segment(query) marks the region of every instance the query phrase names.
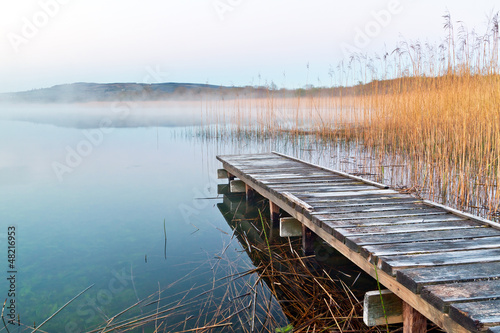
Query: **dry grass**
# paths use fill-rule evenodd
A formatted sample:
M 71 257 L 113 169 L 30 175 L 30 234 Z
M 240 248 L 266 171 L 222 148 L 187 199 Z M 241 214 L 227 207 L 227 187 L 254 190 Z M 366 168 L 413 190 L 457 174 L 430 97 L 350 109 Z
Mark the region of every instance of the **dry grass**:
M 265 98 L 238 97 L 205 106 L 204 118 L 215 126 L 205 126 L 203 135 L 215 137 L 234 137 L 238 140 L 263 137 L 288 140 L 308 134 L 320 142 L 329 141 L 330 146 L 340 142 L 349 142 L 376 161 L 377 168 L 378 179 L 408 189 L 425 198 L 490 218 L 497 218 L 500 213 L 500 110 L 500 84 L 498 50 L 499 27 L 498 14 L 492 16 L 485 34 L 468 31 L 464 24 L 455 29 L 448 13 L 445 18 L 446 39 L 439 45 L 422 44 L 418 41 L 400 43 L 393 52 L 377 56 L 353 55 L 347 64 L 340 64 L 331 79 L 338 83 L 336 88 L 305 92 L 305 96 L 290 97 L 279 91 L 270 90 Z M 356 84 L 361 78 L 372 83 L 351 88 L 338 88 Z

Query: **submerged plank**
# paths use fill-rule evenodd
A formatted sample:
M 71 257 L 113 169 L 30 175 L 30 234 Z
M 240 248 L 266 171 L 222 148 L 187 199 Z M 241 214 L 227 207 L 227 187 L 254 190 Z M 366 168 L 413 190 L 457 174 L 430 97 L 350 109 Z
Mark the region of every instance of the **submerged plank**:
M 450 307 L 449 314 L 451 318 L 463 326 L 474 331 L 483 331 L 488 329 L 488 327 L 492 327 L 500 325 L 500 300 L 494 300 L 492 301 L 486 301 L 466 303 L 452 304 Z
M 442 252 L 425 254 L 390 256 L 380 256 L 378 267 L 389 274 L 394 275 L 396 271 L 405 268 L 426 266 L 449 265 L 480 262 L 485 263 L 500 261 L 500 249 L 488 249 L 484 250 L 472 250 L 464 251 Z
M 482 263 L 461 264 L 457 265 L 412 268 L 399 270 L 396 275 L 397 281 L 413 292 L 416 293 L 420 293 L 423 287 L 427 285 L 471 281 L 483 279 L 500 279 L 500 261 L 495 262 L 491 262 L 486 265 Z
M 433 285 L 427 286 L 422 289 L 422 298 L 424 299 L 441 311 L 448 312 L 450 304 L 454 303 L 476 301 L 482 301 L 500 299 L 500 280 L 488 280 L 484 281 L 477 281 L 438 285 Z

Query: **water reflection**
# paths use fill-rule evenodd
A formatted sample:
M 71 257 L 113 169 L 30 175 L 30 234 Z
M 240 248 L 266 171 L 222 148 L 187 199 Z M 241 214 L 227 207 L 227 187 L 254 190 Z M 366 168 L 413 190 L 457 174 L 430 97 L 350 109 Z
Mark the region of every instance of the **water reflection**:
M 258 322 L 266 324 L 274 319 L 284 327 L 294 327 L 295 330 L 312 331 L 320 327 L 343 331 L 363 331 L 367 329 L 362 322 L 362 312 L 360 300 L 362 300 L 364 292 L 376 287 L 373 280 L 349 264 L 345 258 L 319 239 L 314 245 L 316 255 L 304 256 L 301 251 L 301 238 L 280 238 L 278 231 L 273 229 L 269 222 L 268 201 L 260 196 L 249 204 L 244 195 L 230 194 L 224 185 L 218 189 L 224 193 L 223 202 L 217 205 L 228 224 L 234 231 L 236 237 L 256 268 L 260 280 L 265 282 L 273 297 L 268 300 L 261 300 L 259 306 L 268 310 L 256 315 Z M 279 304 L 281 312 L 274 310 L 274 299 Z M 272 331 L 274 325 L 263 325 L 265 329 Z M 282 315 L 286 315 L 287 323 L 280 320 Z M 252 331 L 248 326 L 246 331 Z M 246 296 L 251 297 L 251 293 Z

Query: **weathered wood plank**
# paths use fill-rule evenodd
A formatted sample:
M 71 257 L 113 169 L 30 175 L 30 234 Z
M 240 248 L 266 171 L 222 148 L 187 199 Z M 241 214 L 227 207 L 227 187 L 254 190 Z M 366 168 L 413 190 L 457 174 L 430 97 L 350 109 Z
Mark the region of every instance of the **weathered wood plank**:
M 259 181 L 276 181 L 292 179 L 302 179 L 303 177 L 314 178 L 322 178 L 329 175 L 322 173 L 310 173 L 306 175 L 298 173 L 293 174 L 291 173 L 286 173 L 282 174 L 262 175 L 256 175 L 248 174 L 248 176 L 254 178 Z
M 487 249 L 490 248 L 500 248 L 500 230 L 492 231 L 492 237 L 472 238 L 471 239 L 437 240 L 421 242 L 409 243 L 374 245 L 369 245 L 362 248 L 360 252 L 363 257 L 370 258 L 381 256 L 408 254 L 428 253 L 437 252 L 459 250 Z
M 314 208 L 305 202 L 298 198 L 293 194 L 288 192 L 284 192 L 282 193 L 283 197 L 284 197 L 294 205 L 299 206 L 304 209 L 310 211 L 314 210 Z
M 298 195 L 301 199 L 306 200 L 310 198 L 323 198 L 344 197 L 362 196 L 373 195 L 380 195 L 395 194 L 399 193 L 393 190 L 376 189 L 372 189 L 374 190 L 358 191 L 333 192 L 325 193 L 311 193 Z
M 290 156 L 275 152 L 272 152 L 272 153 L 290 160 L 296 161 L 312 167 L 318 169 L 329 171 L 341 176 L 358 180 L 362 180 L 364 182 L 368 184 L 370 184 L 383 189 L 384 188 L 388 188 L 388 186 L 384 184 L 382 184 L 356 176 L 342 172 L 337 170 L 333 170 L 328 168 L 315 165 L 311 163 L 300 160 L 291 156 Z
M 500 300 L 494 300 L 492 301 L 486 301 L 454 304 L 450 305 L 450 309 L 449 313 L 450 317 L 463 326 L 474 331 L 484 331 L 488 329 L 488 327 L 492 327 L 500 325 Z
M 273 180 L 262 180 L 262 183 L 268 185 L 277 185 L 281 184 L 292 185 L 294 184 L 308 186 L 313 186 L 318 183 L 331 184 L 333 185 L 338 184 L 354 182 L 356 181 L 350 179 L 329 175 L 324 176 L 310 177 L 305 176 L 300 178 L 296 178 Z
M 373 208 L 390 206 L 401 205 L 406 205 L 417 204 L 420 208 L 421 201 L 417 199 L 405 198 L 405 199 L 367 200 L 357 200 L 345 201 L 347 200 L 339 201 L 327 201 L 329 202 L 308 200 L 309 203 L 314 206 L 317 211 L 324 209 L 330 209 L 340 211 L 351 209 L 368 208 L 372 207 Z
M 387 244 L 404 243 L 434 240 L 441 240 L 462 239 L 478 237 L 487 237 L 492 235 L 492 228 L 483 227 L 476 225 L 470 226 L 472 227 L 460 229 L 460 233 L 453 229 L 449 230 L 427 230 L 425 229 L 417 232 L 389 234 L 388 235 L 380 234 L 373 235 L 369 234 L 363 234 L 352 236 L 346 236 L 345 243 L 350 249 L 357 249 L 361 246 L 377 244 Z
M 463 221 L 466 219 L 449 214 L 444 214 L 440 215 L 413 216 L 407 217 L 385 217 L 369 219 L 339 220 L 320 220 L 315 216 L 311 219 L 317 224 L 322 225 L 325 229 L 329 230 L 337 228 L 358 227 L 381 226 L 399 225 L 408 224 L 455 221 Z M 387 243 L 387 241 L 393 235 L 388 235 L 382 240 Z
M 386 289 L 382 290 L 378 290 L 365 293 L 363 304 L 363 322 L 369 327 L 389 324 L 402 323 L 403 321 L 403 303 L 400 298 L 389 290 Z M 383 306 L 381 305 L 383 300 Z
M 315 208 L 316 212 L 314 213 L 317 215 L 323 214 L 322 215 L 332 214 L 336 218 L 334 219 L 341 218 L 348 214 L 363 213 L 369 213 L 390 212 L 395 211 L 418 212 L 420 211 L 425 212 L 434 212 L 447 213 L 440 210 L 436 209 L 422 204 L 415 203 L 411 204 L 404 204 L 382 205 L 356 206 L 358 207 L 337 207 L 333 206 L 329 207 L 325 207 L 321 209 Z
M 396 275 L 397 281 L 413 292 L 416 293 L 420 293 L 423 287 L 430 285 L 471 281 L 483 279 L 500 279 L 500 261 L 498 262 L 491 262 L 486 265 L 479 263 L 453 265 L 445 266 L 423 267 L 404 269 L 399 270 Z
M 322 214 L 318 214 L 315 212 L 314 216 L 319 220 L 326 223 L 327 222 L 332 221 L 336 223 L 340 223 L 345 222 L 351 220 L 355 220 L 359 221 L 363 220 L 384 219 L 390 219 L 399 218 L 402 220 L 406 219 L 410 219 L 414 220 L 419 218 L 421 222 L 424 222 L 427 218 L 435 216 L 445 216 L 449 213 L 441 211 L 432 209 L 421 209 L 419 210 L 406 210 L 386 211 L 372 212 L 362 213 L 340 214 L 338 216 L 334 213 Z
M 301 174 L 305 175 L 312 172 L 324 174 L 326 176 L 331 176 L 326 173 L 319 171 L 311 170 L 311 168 L 305 168 L 302 166 L 298 166 L 282 165 L 278 167 L 274 166 L 262 168 L 262 167 L 257 168 L 243 167 L 239 167 L 239 169 L 247 174 L 252 175 L 267 177 L 274 175 L 289 174 Z
M 302 195 L 303 199 L 306 200 L 312 204 L 351 204 L 376 203 L 382 203 L 386 201 L 407 199 L 413 200 L 415 199 L 407 195 L 402 194 L 393 191 L 392 193 L 388 194 L 373 193 L 368 193 L 362 196 L 357 195 L 353 196 L 339 196 L 319 198 Z
M 302 236 L 302 223 L 296 219 L 292 217 L 282 217 L 284 218 L 280 218 L 280 237 L 297 237 Z
M 233 180 L 231 181 L 230 182 L 230 192 L 233 193 L 243 193 L 246 191 L 246 187 L 244 182 L 240 180 Z
M 343 228 L 337 228 L 333 231 L 334 235 L 338 233 L 342 238 L 358 235 L 368 234 L 372 235 L 381 234 L 386 235 L 394 233 L 405 233 L 425 231 L 432 231 L 454 229 L 456 230 L 480 225 L 476 222 L 468 220 L 464 220 L 462 221 L 436 222 L 407 224 L 397 224 L 378 226 L 363 226 Z
M 441 311 L 448 313 L 450 304 L 454 303 L 476 301 L 482 301 L 500 299 L 500 280 L 488 280 L 486 281 L 477 281 L 437 285 L 432 285 L 424 287 L 421 292 L 422 298 L 426 300 L 431 304 Z
M 367 185 L 363 183 L 351 180 L 347 180 L 343 181 L 334 181 L 336 182 L 328 181 L 324 181 L 312 183 L 311 182 L 305 183 L 294 183 L 288 184 L 280 182 L 281 183 L 265 184 L 269 187 L 277 190 L 296 191 L 294 190 L 301 191 L 315 189 L 315 190 L 322 189 L 335 188 L 339 186 L 352 186 L 356 187 L 360 185 L 365 186 Z M 369 187 L 372 188 L 372 186 Z
M 390 256 L 380 256 L 378 266 L 384 271 L 391 275 L 394 275 L 396 271 L 405 268 L 427 266 L 448 265 L 479 262 L 486 263 L 500 261 L 500 249 L 488 249 L 484 250 L 474 250 L 462 251 L 444 252 L 425 254 Z
M 285 191 L 292 192 L 297 195 L 305 195 L 314 194 L 312 195 L 320 194 L 324 194 L 340 192 L 355 191 L 363 191 L 376 190 L 376 188 L 370 185 L 366 186 L 367 185 L 344 185 L 346 186 L 338 185 L 340 186 L 335 186 L 315 187 L 307 189 L 308 188 L 304 188 L 282 187 L 283 188 L 271 187 L 274 191 Z

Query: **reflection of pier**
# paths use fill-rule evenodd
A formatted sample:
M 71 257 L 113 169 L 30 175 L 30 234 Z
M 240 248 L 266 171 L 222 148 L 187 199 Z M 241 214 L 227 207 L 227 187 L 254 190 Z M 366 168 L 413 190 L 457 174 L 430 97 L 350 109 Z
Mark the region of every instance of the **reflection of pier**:
M 244 191 L 249 199 L 256 192 L 269 200 L 272 231 L 280 224 L 280 214 L 291 216 L 290 223 L 299 223 L 305 254 L 312 254 L 317 236 L 332 246 L 359 267 L 379 281 L 402 300 L 404 327 L 405 332 L 426 332 L 426 317 L 448 332 L 476 332 L 481 331 L 500 332 L 500 241 L 500 225 L 426 201 L 420 200 L 389 190 L 386 186 L 316 166 L 275 153 L 270 154 L 219 156 L 224 168 L 226 175 L 231 181 L 235 191 Z
M 322 331 L 321 327 L 331 326 L 337 320 L 343 331 L 350 332 L 361 332 L 364 326 L 360 316 L 363 309 L 355 297 L 362 297 L 365 291 L 353 290 L 343 286 L 363 285 L 367 288 L 375 288 L 374 281 L 359 270 L 327 244 L 319 239 L 314 246 L 315 250 L 319 255 L 315 257 L 302 256 L 300 251 L 301 243 L 299 238 L 284 238 L 279 236 L 279 230 L 272 230 L 267 212 L 269 209 L 267 200 L 257 195 L 254 200 L 247 201 L 244 194 L 228 193 L 228 185 L 219 185 L 219 194 L 224 194 L 222 203 L 217 205 L 228 224 L 234 231 L 236 237 L 255 267 L 260 279 L 266 284 L 295 330 L 304 331 Z M 335 307 L 327 303 L 331 299 L 335 300 Z M 332 317 L 334 312 L 336 319 Z

